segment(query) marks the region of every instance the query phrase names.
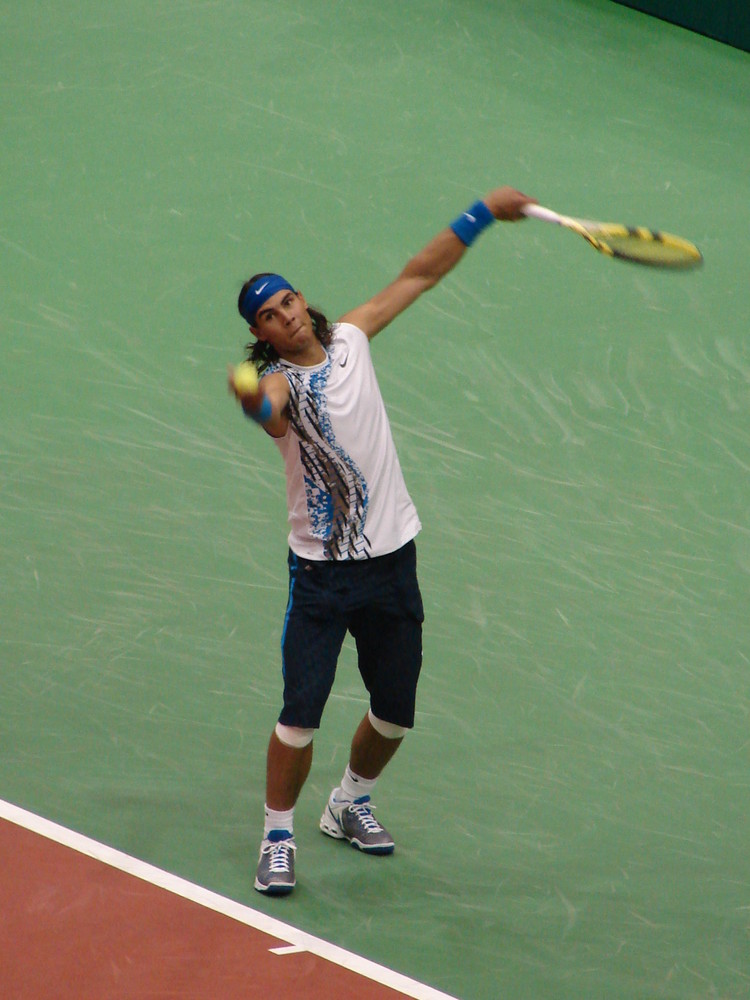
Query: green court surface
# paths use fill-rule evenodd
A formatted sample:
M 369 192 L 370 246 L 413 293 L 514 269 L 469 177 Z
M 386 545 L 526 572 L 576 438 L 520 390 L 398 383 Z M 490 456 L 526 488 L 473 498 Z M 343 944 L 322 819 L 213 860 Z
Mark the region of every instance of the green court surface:
M 2 384 L 0 396 L 1 708 L 0 796 L 463 999 L 734 998 L 750 996 L 750 631 L 748 165 L 750 161 L 750 55 L 604 0 L 269 1 L 0 4 Z M 421 515 L 420 572 L 427 617 L 418 724 L 378 787 L 379 816 L 399 840 L 396 855 L 375 861 L 319 835 L 317 818 L 346 761 L 350 734 L 365 708 L 352 645 L 347 644 L 296 819 L 299 890 L 275 903 L 252 891 L 262 811 L 265 747 L 280 704 L 279 634 L 287 595 L 283 467 L 274 444 L 243 419 L 225 390 L 226 364 L 240 359 L 246 332 L 234 305 L 241 282 L 255 270 L 281 270 L 332 317 L 367 298 L 476 197 L 505 182 L 563 212 L 663 228 L 697 241 L 706 259 L 702 271 L 668 275 L 604 259 L 574 235 L 536 222 L 493 227 L 452 275 L 374 341 L 373 351 L 407 481 Z

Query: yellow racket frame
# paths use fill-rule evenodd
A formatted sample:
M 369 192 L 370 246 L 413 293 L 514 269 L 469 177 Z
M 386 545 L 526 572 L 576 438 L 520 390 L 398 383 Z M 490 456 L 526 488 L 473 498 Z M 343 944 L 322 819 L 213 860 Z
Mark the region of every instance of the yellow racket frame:
M 679 236 L 643 227 L 633 227 L 615 223 L 596 222 L 561 215 L 540 205 L 531 204 L 524 207 L 524 214 L 543 221 L 563 226 L 583 237 L 594 249 L 608 256 L 650 266 L 669 268 L 690 268 L 702 264 L 704 258 L 695 244 Z

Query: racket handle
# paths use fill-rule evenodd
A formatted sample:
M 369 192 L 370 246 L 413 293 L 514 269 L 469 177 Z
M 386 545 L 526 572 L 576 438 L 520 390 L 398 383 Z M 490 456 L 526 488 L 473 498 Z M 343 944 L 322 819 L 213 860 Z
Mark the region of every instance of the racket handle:
M 549 209 L 537 204 L 526 204 L 521 211 L 528 217 L 532 217 L 549 223 L 562 224 L 563 220 L 559 214 Z

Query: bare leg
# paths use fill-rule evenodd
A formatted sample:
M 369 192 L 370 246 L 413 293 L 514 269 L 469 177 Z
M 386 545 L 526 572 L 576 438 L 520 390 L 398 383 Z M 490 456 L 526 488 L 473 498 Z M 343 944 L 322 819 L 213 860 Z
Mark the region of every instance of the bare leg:
M 286 811 L 294 807 L 304 784 L 309 774 L 313 753 L 313 743 L 301 748 L 292 748 L 281 742 L 274 730 L 269 741 L 267 759 L 266 806 L 276 811 Z
M 375 730 L 366 714 L 359 725 L 353 738 L 351 749 L 349 766 L 353 772 L 363 778 L 371 780 L 377 778 L 396 752 L 404 737 L 393 739 L 385 738 Z
M 384 737 L 374 729 L 367 714 L 358 726 L 352 741 L 349 764 L 343 776 L 341 785 L 332 792 L 320 822 L 320 828 L 327 835 L 338 840 L 345 839 L 365 853 L 380 855 L 392 854 L 395 843 L 388 831 L 375 820 L 369 805 L 371 788 L 402 742 L 402 737 L 390 739 Z

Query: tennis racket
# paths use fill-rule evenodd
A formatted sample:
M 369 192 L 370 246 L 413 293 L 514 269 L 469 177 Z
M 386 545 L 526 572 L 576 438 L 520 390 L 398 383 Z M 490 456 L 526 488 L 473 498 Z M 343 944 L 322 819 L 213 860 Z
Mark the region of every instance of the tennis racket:
M 612 257 L 646 265 L 667 268 L 688 268 L 700 265 L 703 260 L 702 254 L 694 244 L 678 236 L 642 227 L 631 227 L 620 224 L 584 220 L 565 216 L 536 204 L 526 204 L 523 209 L 525 215 L 546 222 L 560 225 L 577 233 L 598 251 Z

